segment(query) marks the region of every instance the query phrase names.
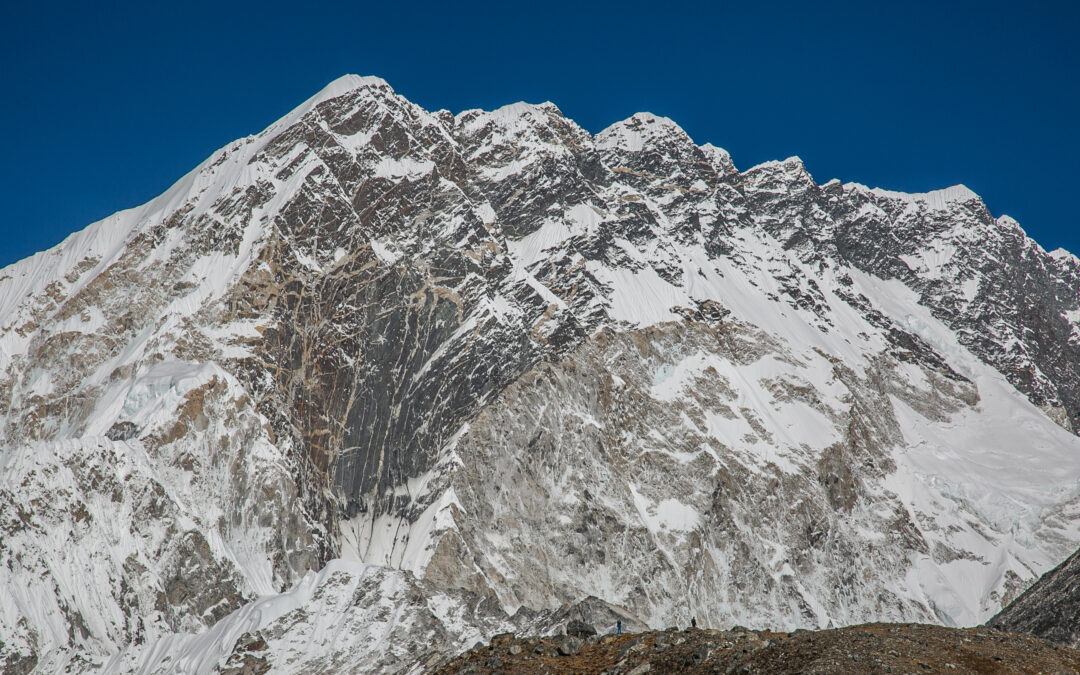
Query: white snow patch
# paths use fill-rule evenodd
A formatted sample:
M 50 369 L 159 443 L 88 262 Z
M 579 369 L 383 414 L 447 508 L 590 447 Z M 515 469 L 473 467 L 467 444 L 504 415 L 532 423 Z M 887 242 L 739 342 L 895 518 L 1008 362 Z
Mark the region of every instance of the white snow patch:
M 612 286 L 610 314 L 614 320 L 624 321 L 636 326 L 646 326 L 667 321 L 680 320 L 680 316 L 671 312 L 671 307 L 689 305 L 689 299 L 683 290 L 672 285 L 660 277 L 652 267 L 647 267 L 637 272 L 626 269 L 614 269 L 596 266 L 597 275 Z M 593 270 L 592 260 L 589 264 Z
M 682 137 L 689 138 L 681 127 L 671 119 L 646 112 L 638 112 L 627 119 L 613 124 L 596 135 L 595 144 L 598 149 L 616 149 L 633 152 L 639 152 L 653 143 L 655 139 L 665 137 Z
M 844 190 L 861 190 L 886 199 L 924 205 L 931 210 L 940 210 L 948 208 L 951 204 L 958 204 L 980 199 L 978 195 L 962 184 L 923 193 L 910 193 L 893 191 L 875 187 L 871 188 L 859 183 L 850 182 L 844 184 Z
M 1063 248 L 1058 248 L 1048 253 L 1052 258 L 1060 262 L 1066 262 L 1075 266 L 1080 266 L 1080 258 L 1071 252 Z
M 636 485 L 632 483 L 628 483 L 636 509 L 650 532 L 657 533 L 662 530 L 673 531 L 692 531 L 698 524 L 701 515 L 694 509 L 673 498 L 668 498 L 655 503 L 640 493 Z
M 391 179 L 404 177 L 409 178 L 416 178 L 430 173 L 434 168 L 434 162 L 429 160 L 419 161 L 406 157 L 399 159 L 388 157 L 382 157 L 374 167 L 374 176 Z
M 453 508 L 462 509 L 454 490 L 450 488 L 424 510 L 422 514 L 413 522 L 387 514 L 382 514 L 374 518 L 362 514 L 340 524 L 341 549 L 343 559 L 356 561 L 411 571 L 418 576 L 422 576 L 431 557 L 440 534 L 454 526 Z M 430 476 L 426 477 L 412 485 L 408 494 L 421 495 Z
M 372 239 L 370 243 L 372 250 L 381 260 L 390 265 L 396 264 L 402 257 L 401 253 L 393 249 L 386 243 Z
M 543 223 L 539 229 L 517 240 L 508 239 L 506 244 L 509 252 L 520 268 L 527 268 L 543 257 L 542 252 L 557 247 L 564 241 L 576 234 L 567 223 L 553 220 L 548 220 Z

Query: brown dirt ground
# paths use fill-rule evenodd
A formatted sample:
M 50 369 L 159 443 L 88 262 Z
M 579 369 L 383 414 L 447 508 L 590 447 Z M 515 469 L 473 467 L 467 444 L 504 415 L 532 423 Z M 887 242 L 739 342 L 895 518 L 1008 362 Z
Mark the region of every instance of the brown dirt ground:
M 557 647 L 566 637 L 532 637 L 496 636 L 489 645 L 479 646 L 441 665 L 434 672 L 439 674 L 544 673 L 639 675 L 646 673 L 980 673 L 1080 673 L 1080 651 L 1054 645 L 1031 636 L 1001 632 L 990 628 L 958 629 L 916 624 L 868 624 L 832 630 L 785 633 L 745 630 L 718 631 L 714 630 L 660 631 L 591 637 L 573 655 L 561 656 Z

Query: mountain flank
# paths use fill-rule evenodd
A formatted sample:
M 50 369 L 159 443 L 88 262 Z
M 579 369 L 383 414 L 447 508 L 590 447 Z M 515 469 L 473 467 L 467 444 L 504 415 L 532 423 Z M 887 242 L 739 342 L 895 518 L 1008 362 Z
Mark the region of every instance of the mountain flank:
M 963 626 L 982 625 L 1080 546 L 1080 260 L 1066 252 L 1048 252 L 963 185 L 912 195 L 814 177 L 797 157 L 740 169 L 725 150 L 695 141 L 673 120 L 642 112 L 593 135 L 548 102 L 457 112 L 424 110 L 377 77 L 344 76 L 265 129 L 221 148 L 153 201 L 90 225 L 55 247 L 0 271 L 0 669 L 129 673 L 210 672 L 257 654 L 279 672 L 404 672 L 424 668 L 500 633 L 547 635 L 563 610 L 590 603 L 653 630 L 675 625 L 772 627 L 779 633 L 881 622 Z

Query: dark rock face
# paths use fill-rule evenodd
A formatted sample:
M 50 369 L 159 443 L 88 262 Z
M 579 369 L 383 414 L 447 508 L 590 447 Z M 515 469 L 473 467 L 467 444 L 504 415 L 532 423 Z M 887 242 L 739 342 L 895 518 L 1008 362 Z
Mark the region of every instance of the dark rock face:
M 567 623 L 566 628 L 566 634 L 572 636 L 582 638 L 586 638 L 597 634 L 596 629 L 583 621 L 575 619 Z
M 511 182 L 494 183 L 481 177 L 485 162 L 513 161 L 516 145 L 494 145 L 469 166 L 461 158 L 483 147 L 492 133 L 490 124 L 468 133 L 469 115 L 456 121 L 433 118 L 384 87 L 359 90 L 319 105 L 312 114 L 267 144 L 259 160 L 302 163 L 306 155 L 317 155 L 320 169 L 310 173 L 275 220 L 273 239 L 263 248 L 260 273 L 247 275 L 235 296 L 238 303 L 259 299 L 247 311 L 276 319 L 264 333 L 257 366 L 244 371 L 253 386 L 266 390 L 265 371 L 276 373 L 273 389 L 265 391 L 265 414 L 276 416 L 304 453 L 297 460 L 311 471 L 310 483 L 331 485 L 340 507 L 311 506 L 332 526 L 335 517 L 394 510 L 393 489 L 427 469 L 450 432 L 460 426 L 482 403 L 549 352 L 580 339 L 584 331 L 573 316 L 552 317 L 549 303 L 514 276 L 503 238 L 536 229 L 547 207 L 584 197 L 582 170 L 597 171 L 591 158 L 536 158 L 537 165 Z M 551 123 L 539 130 L 547 142 L 568 143 L 584 133 L 552 109 L 542 111 Z M 425 174 L 401 180 L 371 174 L 385 159 L 429 167 Z M 513 297 L 521 315 L 508 321 L 484 309 L 496 289 Z M 340 147 L 337 134 L 366 135 L 373 140 L 355 155 Z M 486 201 L 505 213 L 495 222 L 476 207 Z M 383 239 L 386 243 L 380 255 L 369 242 Z M 548 330 L 534 330 L 551 318 Z M 302 260 L 322 263 L 316 270 Z
M 207 542 L 200 533 L 192 532 L 184 536 L 179 548 L 178 559 L 165 584 L 166 613 L 175 625 L 182 625 L 182 616 L 195 616 L 208 626 L 220 619 L 243 600 L 237 588 L 240 584 L 235 580 L 229 578 L 232 571 L 215 560 Z
M 265 655 L 267 648 L 267 643 L 261 635 L 249 633 L 245 633 L 238 638 L 224 667 L 220 671 L 222 675 L 262 675 L 269 672 L 272 668 Z
M 987 625 L 1015 633 L 1027 633 L 1052 642 L 1075 648 L 1080 647 L 1080 550 L 1044 576 L 989 621 Z
M 1 664 L 3 667 L 3 672 L 12 675 L 26 675 L 32 672 L 37 665 L 38 661 L 36 654 L 31 654 L 26 656 L 8 655 Z

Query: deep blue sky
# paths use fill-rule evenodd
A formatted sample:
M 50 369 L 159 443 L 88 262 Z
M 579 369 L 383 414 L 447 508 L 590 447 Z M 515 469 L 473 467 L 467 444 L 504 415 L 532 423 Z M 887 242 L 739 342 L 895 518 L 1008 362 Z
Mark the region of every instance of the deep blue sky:
M 642 109 L 674 118 L 699 144 L 708 141 L 729 149 L 738 167 L 798 154 L 819 182 L 835 177 L 898 190 L 923 191 L 962 182 L 981 194 L 994 214 L 1009 213 L 1048 250 L 1061 246 L 1080 253 L 1076 200 L 1080 187 L 1080 3 L 960 2 L 829 3 L 536 1 L 527 3 L 395 2 L 323 4 L 264 2 L 100 3 L 8 2 L 0 5 L 0 199 L 0 266 L 52 245 L 93 221 L 153 198 L 221 145 L 263 128 L 344 72 L 381 75 L 404 96 L 429 109 L 489 108 L 520 100 L 553 102 L 593 133 Z

